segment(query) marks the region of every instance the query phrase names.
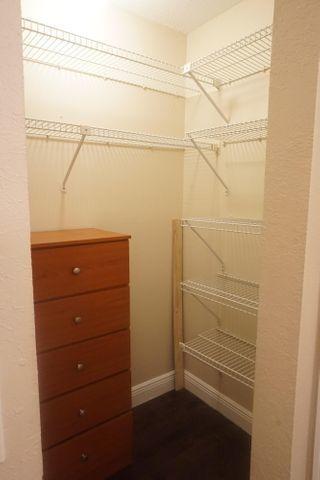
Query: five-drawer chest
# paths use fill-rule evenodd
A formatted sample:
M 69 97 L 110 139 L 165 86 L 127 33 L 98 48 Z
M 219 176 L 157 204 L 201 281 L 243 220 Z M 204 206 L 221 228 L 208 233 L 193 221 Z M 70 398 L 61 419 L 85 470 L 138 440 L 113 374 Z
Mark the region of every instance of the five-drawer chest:
M 44 232 L 33 232 L 31 238 L 38 368 L 44 473 L 44 480 L 102 480 L 130 464 L 132 457 L 132 429 L 130 363 L 129 236 L 95 229 L 79 229 Z

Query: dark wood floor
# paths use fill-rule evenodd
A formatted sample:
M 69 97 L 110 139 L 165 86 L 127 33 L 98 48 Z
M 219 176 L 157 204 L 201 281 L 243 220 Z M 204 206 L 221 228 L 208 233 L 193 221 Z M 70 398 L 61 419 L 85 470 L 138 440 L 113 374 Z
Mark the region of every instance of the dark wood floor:
M 135 428 L 134 439 L 135 443 L 134 464 L 129 468 L 112 477 L 112 480 L 243 480 L 249 480 L 250 444 L 250 436 L 187 391 L 168 393 L 134 409 L 134 418 Z

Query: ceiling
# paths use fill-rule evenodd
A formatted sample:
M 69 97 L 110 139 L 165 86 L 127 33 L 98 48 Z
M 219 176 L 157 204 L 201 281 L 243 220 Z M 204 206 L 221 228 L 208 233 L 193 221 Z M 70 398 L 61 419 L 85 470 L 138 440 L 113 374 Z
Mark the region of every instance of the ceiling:
M 116 5 L 147 19 L 184 33 L 188 33 L 195 29 L 206 22 L 240 2 L 242 0 L 112 0 Z

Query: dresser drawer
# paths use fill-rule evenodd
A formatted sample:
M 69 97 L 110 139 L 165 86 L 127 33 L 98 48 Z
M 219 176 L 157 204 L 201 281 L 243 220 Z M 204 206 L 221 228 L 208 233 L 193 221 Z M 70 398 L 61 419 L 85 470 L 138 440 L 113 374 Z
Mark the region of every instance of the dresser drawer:
M 34 298 L 36 302 L 56 298 L 117 286 L 129 284 L 129 270 L 128 266 L 129 262 L 128 241 L 123 241 L 82 245 L 77 245 L 65 247 L 34 249 L 32 255 Z
M 38 353 L 58 347 L 74 343 L 124 329 L 129 328 L 130 303 L 129 296 L 129 287 L 125 286 L 103 291 L 95 292 L 57 300 L 53 300 L 46 302 L 42 302 L 35 304 L 35 316 L 37 349 Z
M 124 467 L 130 464 L 132 460 L 131 456 L 132 420 L 132 413 L 127 413 L 89 431 L 48 450 L 44 452 L 43 456 L 44 466 L 44 480 L 102 480 Z
M 38 355 L 39 386 L 40 400 L 42 401 L 75 389 L 85 385 L 99 380 L 130 368 L 130 356 L 129 333 L 128 329 L 119 332 L 95 339 L 43 353 Z
M 126 371 L 98 382 L 61 396 L 49 401 L 41 403 L 42 448 L 46 449 L 73 436 L 130 410 L 131 406 L 131 389 L 130 372 Z

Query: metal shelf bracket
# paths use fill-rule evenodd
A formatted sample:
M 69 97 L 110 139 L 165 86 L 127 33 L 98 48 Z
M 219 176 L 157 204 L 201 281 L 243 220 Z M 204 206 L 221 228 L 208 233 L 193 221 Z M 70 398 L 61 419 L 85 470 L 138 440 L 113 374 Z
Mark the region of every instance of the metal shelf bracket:
M 85 126 L 81 126 L 80 129 L 81 137 L 77 146 L 76 150 L 70 163 L 62 183 L 62 187 L 61 189 L 62 193 L 66 193 L 66 185 L 73 168 L 80 151 L 87 135 L 90 133 L 90 128 Z
M 183 71 L 185 76 L 191 78 L 196 84 L 200 90 L 205 96 L 217 112 L 227 124 L 231 123 L 229 118 L 222 110 L 219 106 L 211 96 L 204 87 L 203 85 L 194 74 L 191 70 L 190 66 L 191 64 L 189 63 L 184 66 Z M 217 85 L 216 88 L 218 88 Z
M 219 174 L 215 168 L 213 166 L 205 154 L 195 140 L 191 137 L 190 136 L 190 140 L 200 155 L 207 164 L 211 170 L 215 175 L 221 184 L 224 186 L 226 195 L 229 195 L 230 192 L 228 187 L 223 179 Z M 215 150 L 216 154 L 220 150 Z

